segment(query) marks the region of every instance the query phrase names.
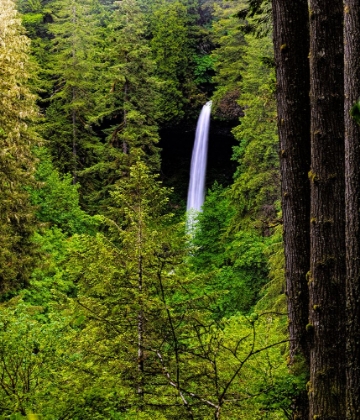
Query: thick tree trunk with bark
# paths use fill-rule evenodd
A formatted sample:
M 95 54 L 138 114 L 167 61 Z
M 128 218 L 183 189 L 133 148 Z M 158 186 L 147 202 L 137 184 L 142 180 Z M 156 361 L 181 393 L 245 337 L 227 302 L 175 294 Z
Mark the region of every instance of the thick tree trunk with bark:
M 310 256 L 309 222 L 310 216 L 310 186 L 308 178 L 308 172 L 310 168 L 310 106 L 309 93 L 310 87 L 308 53 L 309 49 L 308 14 L 308 5 L 307 0 L 300 0 L 292 2 L 285 0 L 273 0 L 274 46 L 276 65 L 277 91 L 278 128 L 280 143 L 280 155 L 282 186 L 282 207 L 284 226 L 284 238 L 289 325 L 290 345 L 290 365 L 305 361 L 304 369 L 308 369 L 309 354 L 306 335 L 306 326 L 308 322 L 308 307 L 309 303 L 307 279 L 305 275 L 309 272 Z M 308 404 L 306 391 L 295 400 L 294 413 L 294 418 L 307 419 L 308 411 Z
M 346 405 L 347 411 L 346 416 L 347 420 L 360 419 L 360 215 L 359 211 L 360 207 L 360 128 L 359 124 L 360 110 L 356 105 L 359 99 L 360 93 L 360 6 L 359 0 L 344 0 L 344 33 L 345 49 L 344 53 L 345 73 L 344 81 L 345 97 L 345 174 L 346 184 L 345 193 L 346 223 L 347 277 L 346 288 L 347 310 L 347 366 Z
M 312 334 L 310 352 L 310 378 L 309 387 L 310 419 L 335 419 L 342 420 L 345 416 L 345 261 L 344 160 L 344 131 L 343 108 L 344 101 L 343 40 L 343 0 L 310 0 L 310 73 L 311 87 L 310 91 L 311 107 L 311 169 L 309 173 L 311 184 L 311 225 L 310 230 L 311 256 L 309 282 L 309 293 L 310 299 L 308 332 Z

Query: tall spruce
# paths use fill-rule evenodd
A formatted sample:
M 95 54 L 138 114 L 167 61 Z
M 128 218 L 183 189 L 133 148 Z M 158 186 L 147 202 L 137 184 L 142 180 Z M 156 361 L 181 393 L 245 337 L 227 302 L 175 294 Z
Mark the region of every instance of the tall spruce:
M 308 314 L 309 296 L 306 275 L 309 269 L 310 251 L 309 231 L 310 207 L 310 185 L 308 179 L 308 173 L 310 166 L 310 102 L 308 94 L 310 87 L 308 56 L 309 43 L 308 22 L 308 0 L 301 0 L 290 3 L 285 0 L 273 0 L 273 32 L 277 79 L 277 98 L 278 128 L 280 144 L 280 154 L 282 209 L 284 230 L 283 234 L 285 257 L 285 271 L 289 324 L 290 348 L 290 365 L 294 365 L 298 371 L 299 362 L 305 361 L 303 368 L 308 372 L 309 354 L 306 333 L 306 326 L 308 322 Z M 294 409 L 295 418 L 307 418 L 308 404 L 305 389 L 297 398 Z
M 330 3 L 326 0 L 310 0 L 310 67 L 311 135 L 311 169 L 309 173 L 311 184 L 310 238 L 309 317 L 308 332 L 312 335 L 310 345 L 310 377 L 309 388 L 310 418 L 345 419 L 345 236 L 345 224 L 344 195 L 345 186 L 344 167 L 344 120 L 343 115 L 344 91 L 343 36 L 343 2 L 339 0 Z
M 0 142 L 1 146 L 0 161 L 0 294 L 13 289 L 18 289 L 27 285 L 34 263 L 34 245 L 31 240 L 35 225 L 34 218 L 34 210 L 30 202 L 27 188 L 33 184 L 33 179 L 35 161 L 30 149 L 37 143 L 37 138 L 31 127 L 31 123 L 37 117 L 37 110 L 35 106 L 35 97 L 29 90 L 28 81 L 32 74 L 29 58 L 29 40 L 25 35 L 13 1 L 9 0 L 2 0 L 0 8 Z
M 275 74 L 273 67 L 268 63 L 273 61 L 273 51 L 271 39 L 267 37 L 260 39 L 249 33 L 245 38 L 247 44 L 244 48 L 244 54 L 242 58 L 245 64 L 240 85 L 241 95 L 238 102 L 244 110 L 244 115 L 241 119 L 241 123 L 231 131 L 240 144 L 234 148 L 233 159 L 239 163 L 231 190 L 232 201 L 237 211 L 232 222 L 232 229 L 239 230 L 240 226 L 251 225 L 256 225 L 267 234 L 269 222 L 276 220 L 276 203 L 279 199 L 279 175 L 278 140 L 276 127 Z
M 360 157 L 360 148 L 359 144 L 360 136 L 360 105 L 359 101 L 360 93 L 360 65 L 359 61 L 360 51 L 360 6 L 358 2 L 353 0 L 346 0 L 344 4 L 344 41 L 345 49 L 344 53 L 345 113 L 345 178 L 346 182 L 345 197 L 346 225 L 346 249 L 347 277 L 346 288 L 347 310 L 347 331 L 346 339 L 347 349 L 346 418 L 350 420 L 360 418 L 360 308 L 359 304 L 360 298 L 360 216 L 359 212 L 360 204 L 360 171 L 359 167 Z
M 243 52 L 245 44 L 244 34 L 238 18 L 235 14 L 239 7 L 238 3 L 234 4 L 224 0 L 218 4 L 214 3 L 214 21 L 212 25 L 212 40 L 216 47 L 212 52 L 211 57 L 214 62 L 214 67 L 215 73 L 213 80 L 216 84 L 215 92 L 212 99 L 216 108 L 216 115 L 229 119 L 241 117 L 241 109 L 237 102 L 240 94 L 240 84 L 244 70 L 244 61 Z M 245 1 L 241 1 L 239 5 L 244 5 Z
M 168 193 L 138 154 L 137 161 L 129 169 L 129 174 L 117 181 L 111 194 L 112 205 L 109 210 L 112 218 L 108 220 L 107 234 L 82 238 L 83 246 L 81 251 L 71 257 L 69 271 L 75 274 L 79 287 L 77 302 L 90 318 L 83 332 L 88 336 L 85 351 L 89 348 L 90 358 L 98 354 L 97 364 L 103 366 L 122 387 L 118 403 L 122 411 L 139 413 L 151 409 L 166 412 L 166 418 L 188 418 L 185 413 L 189 408 L 188 396 L 183 397 L 181 387 L 188 372 L 179 371 L 184 362 L 184 346 L 190 323 L 199 325 L 198 296 L 194 296 L 199 285 L 194 282 L 189 282 L 187 265 L 183 264 L 187 254 L 187 247 L 183 233 L 183 226 L 173 224 L 173 215 L 167 213 Z M 173 378 L 169 389 L 165 386 L 169 377 Z M 177 404 L 168 404 L 173 398 Z M 116 358 L 116 363 L 106 364 Z M 208 307 L 208 301 L 203 304 Z
M 196 89 L 194 81 L 194 58 L 195 52 L 194 37 L 192 33 L 193 18 L 190 14 L 189 5 L 182 1 L 177 1 L 171 2 L 161 1 L 156 7 L 150 20 L 151 26 L 150 26 L 152 38 L 150 43 L 154 59 L 157 67 L 156 74 L 162 81 L 159 105 L 162 121 L 178 121 L 182 119 L 186 113 L 185 109 L 194 101 L 199 93 Z
M 102 144 L 93 129 L 92 125 L 96 112 L 96 107 L 99 100 L 99 84 L 101 80 L 99 71 L 101 66 L 99 51 L 102 47 L 101 26 L 102 9 L 96 0 L 56 0 L 51 3 L 53 20 L 48 28 L 53 37 L 52 42 L 52 52 L 51 75 L 54 82 L 50 100 L 50 105 L 47 109 L 44 135 L 49 141 L 49 145 L 54 161 L 62 173 L 72 173 L 73 181 L 76 184 L 80 172 L 97 162 L 102 151 Z
M 107 29 L 107 45 L 103 57 L 106 63 L 102 72 L 106 88 L 98 103 L 98 117 L 102 122 L 106 138 L 103 157 L 87 171 L 94 174 L 100 182 L 97 190 L 92 194 L 91 201 L 99 212 L 99 206 L 106 207 L 109 200 L 109 190 L 119 178 L 128 174 L 130 168 L 140 154 L 143 160 L 153 169 L 158 169 L 160 165 L 159 158 L 159 150 L 156 146 L 159 140 L 158 127 L 156 121 L 158 116 L 157 107 L 158 93 L 160 81 L 154 76 L 155 64 L 152 58 L 147 36 L 148 24 L 145 14 L 137 2 L 133 0 L 125 0 L 116 4 L 116 8 Z

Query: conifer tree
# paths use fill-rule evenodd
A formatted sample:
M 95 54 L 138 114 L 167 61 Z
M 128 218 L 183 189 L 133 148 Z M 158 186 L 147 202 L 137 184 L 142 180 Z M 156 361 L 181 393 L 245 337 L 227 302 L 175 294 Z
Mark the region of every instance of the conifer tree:
M 160 164 L 157 144 L 159 140 L 158 127 L 156 121 L 159 116 L 156 103 L 158 99 L 159 81 L 155 76 L 155 64 L 151 57 L 149 42 L 146 37 L 148 25 L 144 13 L 135 0 L 125 0 L 117 4 L 107 31 L 107 46 L 103 56 L 105 63 L 103 71 L 104 84 L 106 88 L 98 103 L 98 119 L 107 127 L 104 131 L 107 136 L 103 155 L 101 160 L 87 171 L 94 173 L 100 181 L 98 190 L 91 199 L 104 207 L 109 199 L 109 191 L 116 181 L 128 174 L 130 166 L 135 162 L 134 157 L 141 155 L 144 162 L 154 170 L 158 169 Z
M 244 48 L 246 43 L 242 29 L 241 23 L 235 13 L 239 8 L 238 4 L 235 5 L 224 0 L 218 4 L 214 4 L 214 15 L 215 19 L 212 28 L 212 38 L 216 47 L 212 52 L 211 56 L 214 62 L 215 75 L 212 80 L 216 83 L 216 87 L 213 99 L 217 115 L 227 118 L 238 118 L 241 114 L 241 109 L 237 102 L 240 95 L 240 85 L 243 72 L 246 71 L 243 58 Z M 243 7 L 245 2 L 240 2 Z
M 359 169 L 360 155 L 359 143 L 360 135 L 359 119 L 360 111 L 359 97 L 360 77 L 360 65 L 359 61 L 360 49 L 360 16 L 359 3 L 353 0 L 349 0 L 344 2 L 344 43 L 345 47 L 344 56 L 344 79 L 345 105 L 344 109 L 345 125 L 345 181 L 346 185 L 345 196 L 346 226 L 346 249 L 347 279 L 346 283 L 347 329 L 347 336 L 346 340 L 347 350 L 346 417 L 349 420 L 360 418 L 360 308 L 359 304 L 360 298 L 360 219 L 359 215 L 360 201 L 360 173 Z
M 162 80 L 161 89 L 161 97 L 159 103 L 162 121 L 179 121 L 185 116 L 185 106 L 189 105 L 196 95 L 196 88 L 194 82 L 194 57 L 195 51 L 194 40 L 191 31 L 191 17 L 187 5 L 180 1 L 175 1 L 170 3 L 161 1 L 153 10 L 151 18 L 151 47 L 153 56 L 157 66 L 156 74 Z
M 311 167 L 309 174 L 311 184 L 309 306 L 309 333 L 313 336 L 310 345 L 310 380 L 309 387 L 310 417 L 345 419 L 345 227 L 344 193 L 345 189 L 344 123 L 343 110 L 344 103 L 343 20 L 343 2 L 339 0 L 329 3 L 325 0 L 311 0 L 310 5 L 310 73 L 311 132 Z
M 101 21 L 103 14 L 102 8 L 96 0 L 56 0 L 51 3 L 53 22 L 49 24 L 48 28 L 53 37 L 52 42 L 52 48 L 51 75 L 54 82 L 49 105 L 46 112 L 46 123 L 44 129 L 44 136 L 49 142 L 49 146 L 55 163 L 62 173 L 71 173 L 75 184 L 79 180 L 79 172 L 87 168 L 97 162 L 102 152 L 102 145 L 92 126 L 96 113 L 96 104 L 99 99 L 99 93 L 102 89 L 100 73 L 100 53 L 102 46 Z M 84 178 L 81 183 L 85 184 Z
M 111 219 L 107 219 L 108 229 L 106 235 L 97 235 L 96 239 L 83 237 L 83 246 L 71 259 L 71 270 L 79 283 L 78 303 L 89 319 L 83 333 L 89 337 L 87 346 L 80 351 L 93 353 L 92 346 L 97 345 L 100 365 L 115 354 L 121 365 L 111 363 L 109 368 L 117 375 L 121 374 L 121 382 L 123 389 L 122 403 L 127 410 L 142 410 L 153 405 L 166 408 L 168 399 L 176 398 L 180 390 L 172 389 L 164 391 L 164 377 L 161 365 L 172 360 L 175 381 L 180 387 L 181 376 L 179 363 L 180 341 L 179 336 L 188 326 L 187 317 L 197 318 L 197 307 L 195 291 L 197 286 L 188 281 L 186 267 L 182 264 L 186 249 L 183 235 L 179 234 L 178 227 L 171 224 L 172 215 L 166 212 L 168 191 L 163 187 L 138 155 L 137 161 L 130 169 L 128 176 L 123 176 L 115 185 L 111 197 L 113 205 L 110 211 Z M 183 412 L 181 406 L 176 412 Z
M 274 47 L 277 75 L 277 98 L 278 128 L 280 144 L 280 156 L 282 209 L 284 228 L 285 273 L 288 309 L 290 345 L 290 365 L 297 371 L 308 375 L 309 352 L 306 329 L 309 313 L 309 295 L 306 274 L 309 270 L 310 252 L 309 227 L 310 209 L 310 185 L 308 179 L 308 173 L 310 166 L 310 102 L 308 94 L 310 88 L 308 54 L 309 45 L 308 22 L 308 6 L 306 0 L 295 2 L 291 5 L 287 1 L 273 0 Z M 304 419 L 308 416 L 308 400 L 305 388 L 294 402 L 294 415 Z
M 297 2 L 298 11 L 282 2 L 273 1 L 275 26 L 274 44 L 277 60 L 279 126 L 282 148 L 282 168 L 284 197 L 283 202 L 287 258 L 286 269 L 290 270 L 288 286 L 294 287 L 289 298 L 291 323 L 296 316 L 296 325 L 289 328 L 296 347 L 305 358 L 309 348 L 310 380 L 308 384 L 309 408 L 309 418 L 344 419 L 345 415 L 345 228 L 344 194 L 345 186 L 344 130 L 343 107 L 344 103 L 343 6 L 341 1 L 329 2 L 322 0 L 310 0 L 309 39 L 306 29 L 308 2 Z M 307 291 L 303 280 L 307 260 L 293 256 L 307 256 L 307 235 L 310 240 L 310 269 L 308 273 L 309 319 L 305 334 L 304 327 L 307 316 Z M 310 117 L 308 117 L 308 96 L 306 55 L 308 38 L 310 42 Z M 308 195 L 305 174 L 308 159 L 307 155 L 309 122 L 310 120 L 310 149 L 311 165 L 308 174 L 310 181 L 310 195 Z M 309 201 L 310 205 L 310 229 L 308 234 L 306 216 Z
M 29 90 L 28 81 L 32 71 L 29 61 L 29 40 L 24 34 L 13 0 L 2 0 L 0 8 L 0 140 L 1 144 L 0 163 L 0 293 L 4 293 L 10 289 L 19 289 L 27 284 L 34 262 L 34 246 L 31 239 L 35 224 L 34 217 L 34 210 L 30 203 L 27 188 L 33 184 L 33 178 L 35 162 L 30 149 L 37 143 L 37 138 L 31 126 L 37 115 L 34 96 Z
M 273 57 L 271 41 L 269 37 L 259 39 L 250 34 L 245 36 L 247 45 L 243 47 L 244 54 L 242 58 L 244 63 L 243 78 L 239 85 L 241 92 L 239 103 L 245 110 L 245 114 L 241 119 L 241 124 L 233 129 L 233 134 L 240 144 L 234 148 L 234 158 L 239 164 L 234 176 L 235 180 L 231 188 L 231 193 L 235 207 L 237 210 L 232 225 L 237 231 L 240 224 L 244 225 L 256 217 L 259 223 L 263 219 L 265 230 L 269 220 L 276 219 L 276 202 L 279 198 L 279 184 L 277 144 L 278 140 L 276 129 L 276 108 L 274 91 L 275 83 L 274 71 L 270 63 Z
M 159 83 L 154 74 L 155 68 L 155 63 L 151 58 L 151 51 L 146 37 L 148 25 L 144 13 L 135 0 L 126 0 L 120 3 L 113 17 L 111 31 L 112 42 L 109 51 L 110 74 L 109 75 L 112 88 L 111 103 L 109 116 L 115 120 L 110 130 L 111 142 L 112 146 L 122 150 L 124 156 L 135 156 L 139 151 L 153 168 L 158 168 L 159 162 L 156 144 L 159 140 L 156 120 L 157 116 L 155 102 L 158 98 L 157 90 Z M 126 164 L 129 168 L 134 161 L 129 158 Z

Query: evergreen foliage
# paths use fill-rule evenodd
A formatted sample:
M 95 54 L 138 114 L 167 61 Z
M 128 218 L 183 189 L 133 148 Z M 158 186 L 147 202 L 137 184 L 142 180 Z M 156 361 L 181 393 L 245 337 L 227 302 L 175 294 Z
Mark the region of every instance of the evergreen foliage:
M 29 277 L 34 266 L 35 247 L 31 239 L 35 228 L 34 209 L 29 200 L 28 188 L 34 184 L 35 159 L 30 149 L 39 141 L 33 129 L 33 123 L 37 116 L 37 109 L 35 105 L 35 98 L 28 87 L 28 81 L 32 74 L 32 70 L 29 58 L 29 40 L 24 34 L 20 19 L 17 14 L 14 3 L 10 0 L 6 0 L 1 3 L 0 14 L 0 140 L 1 144 L 0 163 L 0 188 L 1 192 L 0 209 L 0 294 L 12 289 L 18 289 L 27 285 Z
M 288 345 L 284 288 L 284 260 L 279 219 L 279 185 L 273 62 L 270 37 L 253 35 L 267 32 L 269 2 L 177 0 L 125 0 L 113 3 L 107 0 L 18 0 L 21 21 L 11 0 L 2 0 L 0 11 L 0 192 L 0 419 L 115 419 L 210 419 L 279 420 L 290 418 L 294 399 L 305 389 L 305 376 L 298 364 L 289 371 L 286 361 Z M 225 188 L 216 183 L 209 190 L 192 239 L 186 233 L 181 209 L 172 202 L 171 192 L 161 184 L 159 138 L 160 129 L 188 131 L 195 117 L 193 110 L 210 98 L 212 90 L 217 116 L 223 120 L 227 131 L 240 116 L 240 123 L 232 132 L 238 143 L 233 152 L 237 166 L 233 185 Z M 33 125 L 39 114 L 34 102 L 38 100 L 44 116 Z M 45 139 L 40 147 L 36 131 Z M 29 87 L 38 91 L 40 98 L 35 97 Z
M 61 330 L 64 326 L 59 320 L 53 319 L 51 324 L 45 325 L 35 318 L 41 312 L 41 308 L 29 307 L 18 298 L 0 306 L 0 358 L 1 362 L 0 373 L 0 410 L 2 419 L 17 418 L 15 419 L 29 418 L 32 413 L 42 413 L 46 416 L 47 412 L 42 410 L 56 396 L 57 378 L 56 371 L 59 367 L 55 361 L 55 353 L 59 354 L 62 337 Z M 52 413 L 56 414 L 56 408 Z
M 137 2 L 130 0 L 126 0 L 116 5 L 111 19 L 106 28 L 106 47 L 101 55 L 104 62 L 101 73 L 101 97 L 97 97 L 96 115 L 95 120 L 101 124 L 106 139 L 103 143 L 103 152 L 100 160 L 81 172 L 81 177 L 90 177 L 96 180 L 94 191 L 90 193 L 87 187 L 87 199 L 90 203 L 92 211 L 106 212 L 106 208 L 109 197 L 109 191 L 114 183 L 129 172 L 129 168 L 140 154 L 145 162 L 154 170 L 159 170 L 159 151 L 157 145 L 159 138 L 157 121 L 160 117 L 158 106 L 159 94 L 161 83 L 155 76 L 155 63 L 151 57 L 151 50 L 147 39 L 148 29 L 148 24 L 145 13 Z
M 245 38 L 239 20 L 235 15 L 239 6 L 226 1 L 222 1 L 215 5 L 214 17 L 216 18 L 212 27 L 212 36 L 216 47 L 212 52 L 211 56 L 214 62 L 214 68 L 216 72 L 213 80 L 216 84 L 216 88 L 214 94 L 214 105 L 216 110 L 216 114 L 224 118 L 238 118 L 241 114 L 241 109 L 237 103 L 240 93 L 240 84 L 245 65 L 243 55 L 243 50 L 245 46 Z
M 31 201 L 36 207 L 36 214 L 39 221 L 60 229 L 67 235 L 96 232 L 96 217 L 90 216 L 80 208 L 79 199 L 79 185 L 73 185 L 71 174 L 60 175 L 58 171 L 54 168 L 48 151 L 43 148 L 39 148 L 35 153 L 39 160 L 36 175 L 36 179 L 39 183 L 39 187 L 31 189 Z
M 193 107 L 205 102 L 205 97 L 198 89 L 196 84 L 205 82 L 204 77 L 206 71 L 211 65 L 208 58 L 204 55 L 197 54 L 196 47 L 196 39 L 197 35 L 194 29 L 194 22 L 197 17 L 196 2 L 175 1 L 171 2 L 161 1 L 155 7 L 150 20 L 151 40 L 150 44 L 157 69 L 156 73 L 162 82 L 159 106 L 162 121 L 180 122 L 185 116 L 186 108 Z
M 109 231 L 107 235 L 99 235 L 94 239 L 83 236 L 76 256 L 70 259 L 70 267 L 74 280 L 79 286 L 79 293 L 76 302 L 80 311 L 85 314 L 87 321 L 80 335 L 87 336 L 87 347 L 81 349 L 86 359 L 92 360 L 95 349 L 100 358 L 95 361 L 97 365 L 108 364 L 115 353 L 122 365 L 110 363 L 111 375 L 117 376 L 122 388 L 122 394 L 118 401 L 131 418 L 131 413 L 147 411 L 149 406 L 158 405 L 160 412 L 164 411 L 167 419 L 186 414 L 186 406 L 175 414 L 166 409 L 168 399 L 181 399 L 180 382 L 180 342 L 184 347 L 192 323 L 200 324 L 206 320 L 200 311 L 207 304 L 196 302 L 199 298 L 196 284 L 189 279 L 183 262 L 186 251 L 184 238 L 179 235 L 178 228 L 169 224 L 172 215 L 163 212 L 167 202 L 166 191 L 140 160 L 130 169 L 129 176 L 118 181 L 111 195 L 113 200 L 112 219 L 108 219 Z M 164 371 L 176 381 L 177 385 L 164 390 Z M 103 282 L 97 282 L 100 275 Z
M 230 316 L 239 313 L 247 313 L 257 301 L 259 292 L 266 281 L 267 275 L 267 267 L 264 254 L 267 240 L 259 235 L 255 230 L 243 230 L 231 235 L 227 232 L 229 225 L 235 214 L 235 210 L 231 203 L 229 196 L 229 191 L 216 184 L 208 193 L 203 208 L 203 212 L 198 215 L 197 227 L 193 243 L 195 248 L 191 262 L 197 272 L 205 272 L 209 273 L 206 289 L 210 292 L 219 294 L 213 309 L 217 317 Z
M 52 60 L 49 65 L 51 69 L 52 89 L 50 96 L 50 103 L 46 111 L 46 121 L 43 132 L 58 168 L 63 173 L 71 172 L 74 184 L 78 181 L 79 172 L 97 162 L 102 151 L 102 145 L 91 126 L 96 112 L 96 106 L 101 89 L 98 85 L 100 61 L 99 51 L 102 46 L 101 26 L 102 10 L 98 3 L 92 0 L 55 0 L 50 3 L 53 21 L 49 24 L 48 29 L 52 36 L 51 45 Z M 92 187 L 82 179 L 82 184 L 85 189 Z
M 112 125 L 109 131 L 109 146 L 121 151 L 122 158 L 118 164 L 118 169 L 122 170 L 127 169 L 134 163 L 134 158 L 139 152 L 153 169 L 159 169 L 159 157 L 156 145 L 159 140 L 158 127 L 156 121 L 159 116 L 157 111 L 156 102 L 158 98 L 159 81 L 155 77 L 155 64 L 151 57 L 151 51 L 146 37 L 148 26 L 145 14 L 136 2 L 131 0 L 126 0 L 120 4 L 114 13 L 109 40 L 108 60 L 110 67 L 107 75 L 109 88 L 111 93 L 108 97 L 109 101 L 105 106 L 101 118 L 107 117 Z
M 271 42 L 269 38 L 256 38 L 252 35 L 246 35 L 246 45 L 243 59 L 246 64 L 246 68 L 241 84 L 241 96 L 239 102 L 243 109 L 245 114 L 241 120 L 241 124 L 233 130 L 234 135 L 240 144 L 235 148 L 233 157 L 239 163 L 234 182 L 231 188 L 231 194 L 237 211 L 234 220 L 234 224 L 250 222 L 266 231 L 268 222 L 276 219 L 279 203 L 279 174 L 278 139 L 276 129 L 275 84 L 274 70 L 270 63 L 273 55 Z

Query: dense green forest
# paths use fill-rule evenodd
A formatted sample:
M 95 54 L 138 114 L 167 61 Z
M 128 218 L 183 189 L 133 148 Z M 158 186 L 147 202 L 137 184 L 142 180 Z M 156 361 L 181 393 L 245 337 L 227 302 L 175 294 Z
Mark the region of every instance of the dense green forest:
M 360 243 L 358 213 L 360 177 L 358 168 L 359 106 L 360 72 L 352 61 L 360 55 L 360 44 L 344 43 L 344 36 L 360 31 L 360 21 L 352 21 L 353 2 L 349 0 L 344 13 L 341 0 L 333 10 L 324 0 L 310 0 L 299 0 L 293 8 L 283 0 L 178 0 L 0 0 L 0 420 L 169 419 L 278 419 L 359 420 L 360 365 L 359 258 Z M 193 232 L 187 232 L 185 205 L 192 145 L 197 117 L 204 103 L 213 100 L 206 199 Z

